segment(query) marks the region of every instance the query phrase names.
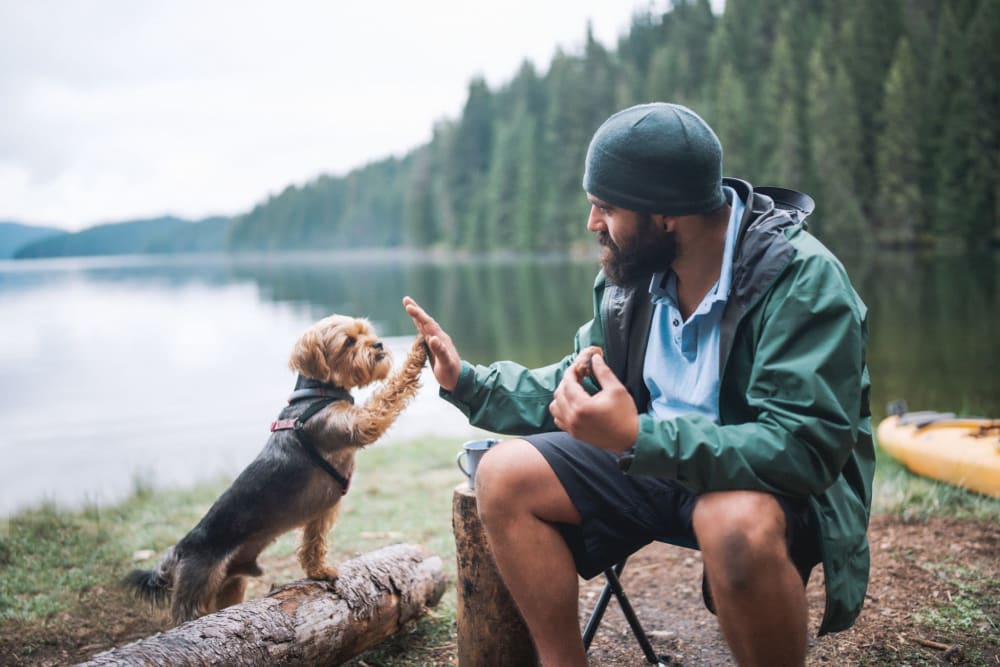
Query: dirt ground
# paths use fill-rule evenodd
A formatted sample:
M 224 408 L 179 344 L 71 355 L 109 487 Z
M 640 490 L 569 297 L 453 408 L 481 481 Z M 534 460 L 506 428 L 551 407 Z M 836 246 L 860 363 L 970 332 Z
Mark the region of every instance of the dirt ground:
M 869 532 L 872 555 L 871 577 L 864 609 L 851 630 L 816 638 L 824 603 L 822 568 L 815 569 L 807 589 L 810 611 L 809 665 L 917 665 L 921 664 L 1000 665 L 1000 591 L 1000 526 L 992 522 L 967 522 L 936 518 L 926 522 L 904 523 L 894 517 L 874 517 Z M 733 664 L 714 618 L 703 606 L 700 584 L 702 569 L 700 553 L 655 543 L 631 557 L 621 578 L 624 588 L 664 664 L 696 667 Z M 643 655 L 614 599 L 589 651 L 592 666 L 644 665 Z M 982 603 L 989 609 L 988 618 L 979 621 L 992 627 L 961 629 L 962 623 L 931 623 L 924 619 L 950 618 L 946 608 L 968 592 L 961 575 L 975 576 Z M 588 614 L 603 584 L 603 577 L 589 581 L 582 591 L 581 606 Z M 942 615 L 929 613 L 932 609 L 945 610 Z
M 816 570 L 808 588 L 812 634 L 808 665 L 1000 665 L 1000 557 L 1000 525 L 994 522 L 973 522 L 942 519 L 908 523 L 893 517 L 874 517 L 871 527 L 872 577 L 864 610 L 853 629 L 816 639 L 815 634 L 823 608 L 822 572 Z M 622 580 L 630 599 L 665 664 L 696 666 L 732 664 L 713 617 L 703 606 L 700 589 L 701 564 L 698 552 L 655 544 L 632 556 Z M 165 629 L 163 616 L 143 608 L 118 590 L 93 589 L 81 595 L 78 609 L 40 625 L 7 623 L 0 627 L 0 665 L 69 665 L 109 648 Z M 590 648 L 593 667 L 629 667 L 644 664 L 643 656 L 614 600 Z M 413 647 L 420 656 L 413 664 L 454 665 L 454 646 L 435 646 L 429 655 L 426 647 Z M 589 614 L 604 579 L 598 578 L 584 584 L 581 591 L 581 618 Z M 954 614 L 950 610 L 965 608 L 970 596 L 977 596 L 980 613 Z M 361 658 L 351 665 L 378 665 Z M 405 639 L 399 648 L 406 651 Z

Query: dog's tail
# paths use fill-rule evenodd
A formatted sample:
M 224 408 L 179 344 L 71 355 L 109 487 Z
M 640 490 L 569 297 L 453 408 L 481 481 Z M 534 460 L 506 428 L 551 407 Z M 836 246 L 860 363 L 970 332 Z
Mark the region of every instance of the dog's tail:
M 178 560 L 175 546 L 169 548 L 164 554 L 155 568 L 148 570 L 132 570 L 123 580 L 123 585 L 134 593 L 140 598 L 161 606 L 166 604 L 170 598 L 173 587 L 174 575 Z

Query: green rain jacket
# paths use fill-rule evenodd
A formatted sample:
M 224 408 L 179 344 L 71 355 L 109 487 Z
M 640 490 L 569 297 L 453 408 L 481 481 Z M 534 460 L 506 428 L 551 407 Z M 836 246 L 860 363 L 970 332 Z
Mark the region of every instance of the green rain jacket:
M 599 273 L 594 288 L 594 319 L 577 330 L 574 352 L 558 363 L 534 370 L 505 360 L 486 367 L 464 363 L 456 390 L 441 395 L 462 410 L 474 425 L 499 433 L 517 435 L 558 430 L 547 408 L 562 376 L 580 350 L 591 345 L 602 347 L 609 366 L 630 391 L 640 413 L 639 433 L 628 473 L 677 480 L 697 493 L 724 490 L 753 490 L 806 498 L 819 525 L 826 587 L 826 607 L 819 634 L 850 628 L 862 608 L 871 560 L 866 536 L 875 459 L 870 425 L 868 372 L 866 367 L 867 311 L 839 261 L 805 229 L 804 218 L 812 209 L 811 198 L 789 190 L 753 187 L 741 180 L 724 179 L 746 204 L 734 262 L 732 288 L 721 323 L 719 424 L 695 414 L 659 421 L 647 414 L 648 394 L 641 376 L 653 307 L 645 283 L 636 289 L 613 286 Z

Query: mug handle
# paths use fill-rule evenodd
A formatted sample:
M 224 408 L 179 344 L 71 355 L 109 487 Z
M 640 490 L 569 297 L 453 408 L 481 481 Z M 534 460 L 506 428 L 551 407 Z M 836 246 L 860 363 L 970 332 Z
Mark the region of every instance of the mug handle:
M 470 474 L 464 467 L 462 464 L 462 458 L 467 452 L 464 450 L 458 453 L 455 460 L 457 466 L 462 473 L 468 477 Z

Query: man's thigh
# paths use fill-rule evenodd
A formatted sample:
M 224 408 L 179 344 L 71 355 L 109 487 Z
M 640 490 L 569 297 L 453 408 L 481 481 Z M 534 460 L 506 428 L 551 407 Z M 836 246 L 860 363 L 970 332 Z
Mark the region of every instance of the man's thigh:
M 557 524 L 573 555 L 578 572 L 585 578 L 591 578 L 656 539 L 697 549 L 692 524 L 692 515 L 697 496 L 676 482 L 645 476 L 626 475 L 620 470 L 615 455 L 575 439 L 562 431 L 528 436 L 524 438 L 538 450 L 552 469 L 580 516 L 580 525 Z
M 654 540 L 694 549 L 699 548 L 693 526 L 693 515 L 699 496 L 675 481 L 640 475 L 627 475 L 621 471 L 614 455 L 575 439 L 562 431 L 525 437 L 546 459 L 580 516 L 580 525 L 557 524 L 572 553 L 579 573 L 586 578 L 591 578 Z M 786 538 L 790 557 L 805 583 L 811 570 L 820 559 L 816 521 L 811 517 L 807 499 L 775 496 L 785 515 L 787 529 Z

